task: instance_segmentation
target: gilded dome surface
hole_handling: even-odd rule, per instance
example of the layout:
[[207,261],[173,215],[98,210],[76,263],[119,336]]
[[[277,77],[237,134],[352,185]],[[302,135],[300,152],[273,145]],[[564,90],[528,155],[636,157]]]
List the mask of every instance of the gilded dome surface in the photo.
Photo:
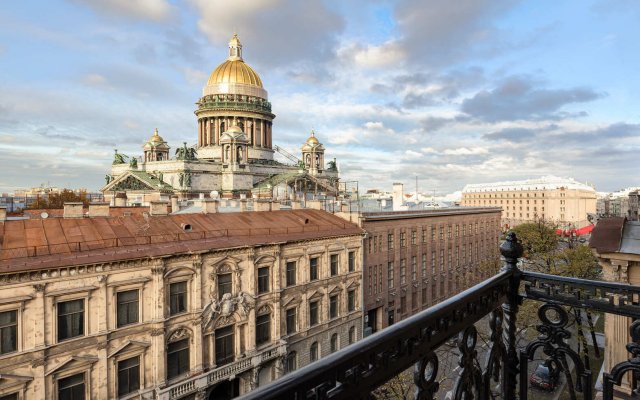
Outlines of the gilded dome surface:
[[258,74],[240,58],[235,60],[227,60],[221,64],[213,71],[208,80],[207,86],[218,84],[231,83],[243,84],[255,86],[263,88],[262,82]]

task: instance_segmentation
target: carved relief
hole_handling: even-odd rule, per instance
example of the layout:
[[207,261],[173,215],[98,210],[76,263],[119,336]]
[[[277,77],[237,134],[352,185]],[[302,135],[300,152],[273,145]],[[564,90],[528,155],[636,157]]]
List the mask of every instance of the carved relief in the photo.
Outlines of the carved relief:
[[153,330],[152,328],[150,332],[151,336],[158,336],[164,334],[164,328],[154,328]]
[[251,296],[244,292],[240,292],[235,298],[229,293],[225,293],[219,301],[212,290],[210,297],[210,301],[203,310],[202,315],[202,327],[204,330],[215,317],[224,318],[229,318],[235,313],[242,317],[246,317],[251,309],[255,307],[255,302]]
[[178,328],[178,329],[172,332],[168,339],[169,343],[184,339],[190,337],[190,332],[188,329],[184,328]]

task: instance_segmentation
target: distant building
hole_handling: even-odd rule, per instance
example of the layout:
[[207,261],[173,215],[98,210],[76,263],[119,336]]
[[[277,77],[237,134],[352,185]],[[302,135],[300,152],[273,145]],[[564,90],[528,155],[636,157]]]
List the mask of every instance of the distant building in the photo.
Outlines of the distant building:
[[435,210],[374,212],[358,213],[359,224],[366,232],[363,251],[364,256],[363,283],[365,326],[374,332],[408,317],[441,301],[486,278],[489,266],[480,266],[483,261],[497,260],[498,242],[500,231],[500,210],[496,208],[464,208],[458,207]]
[[638,220],[638,193],[640,187],[630,187],[614,192],[605,194],[600,198],[598,200],[598,215],[608,217],[626,217],[632,220]]
[[[325,149],[313,132],[301,146],[299,159],[273,144],[272,124],[275,117],[268,99],[268,94],[259,75],[244,61],[242,44],[235,34],[229,42],[229,55],[211,74],[204,86],[201,98],[196,102],[197,134],[173,150],[156,129],[142,147],[143,153],[142,157],[128,156],[116,151],[109,175],[105,175],[105,184],[100,191],[114,204],[117,193],[126,193],[126,205],[148,205],[150,201],[167,200],[173,195],[183,199],[196,198],[201,195],[209,196],[213,190],[225,198],[253,197],[294,198],[302,192],[337,192],[338,171],[335,159],[325,164]],[[287,165],[274,159],[274,151],[279,151],[293,163]]]
[[0,398],[5,399],[227,399],[246,392],[354,342],[362,336],[361,283],[362,229],[322,210],[306,210],[218,213],[217,201],[204,201],[201,214],[168,215],[167,203],[153,201],[146,213],[139,208],[110,209],[108,204],[92,204],[85,216],[81,203],[66,204],[62,215],[25,221],[7,220],[5,208],[0,208]]
[[479,184],[470,184],[465,186],[462,193],[462,206],[490,206],[502,208],[502,226],[511,227],[523,223],[542,219],[556,223],[561,227],[582,227],[590,224],[588,216],[596,213],[596,192],[592,187],[571,179],[548,176],[537,179]]

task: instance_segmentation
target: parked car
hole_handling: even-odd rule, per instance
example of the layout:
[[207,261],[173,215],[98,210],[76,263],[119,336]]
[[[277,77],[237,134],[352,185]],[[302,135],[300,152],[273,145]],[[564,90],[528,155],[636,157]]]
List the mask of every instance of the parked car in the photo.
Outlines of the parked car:
[[558,385],[559,377],[559,369],[552,360],[548,360],[543,363],[538,364],[534,372],[530,377],[529,381],[531,385],[539,389],[547,391],[554,391]]

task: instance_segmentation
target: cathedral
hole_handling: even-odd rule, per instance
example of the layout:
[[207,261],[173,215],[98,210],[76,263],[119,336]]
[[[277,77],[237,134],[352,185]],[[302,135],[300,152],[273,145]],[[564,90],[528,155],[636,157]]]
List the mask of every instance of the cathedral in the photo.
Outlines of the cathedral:
[[[146,205],[155,200],[167,200],[174,195],[183,200],[207,196],[228,198],[249,197],[282,200],[294,199],[309,193],[331,195],[337,195],[339,177],[335,159],[325,164],[323,147],[313,131],[301,148],[300,159],[273,144],[272,126],[274,118],[268,96],[260,77],[243,59],[242,46],[238,36],[234,35],[229,41],[229,57],[212,72],[203,90],[203,95],[197,102],[196,114],[198,135],[196,144],[188,145],[186,141],[171,154],[171,148],[156,129],[144,145],[142,157],[131,157],[115,151],[111,173],[105,176],[106,184],[101,190],[107,199],[126,199],[126,205]],[[287,165],[274,159],[275,150],[292,162]]]

